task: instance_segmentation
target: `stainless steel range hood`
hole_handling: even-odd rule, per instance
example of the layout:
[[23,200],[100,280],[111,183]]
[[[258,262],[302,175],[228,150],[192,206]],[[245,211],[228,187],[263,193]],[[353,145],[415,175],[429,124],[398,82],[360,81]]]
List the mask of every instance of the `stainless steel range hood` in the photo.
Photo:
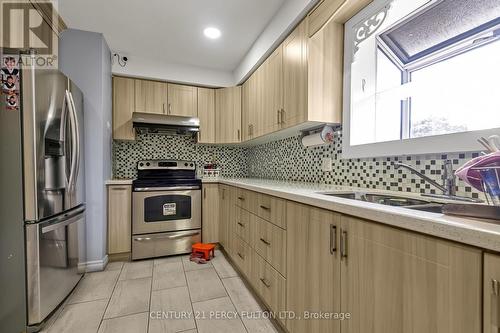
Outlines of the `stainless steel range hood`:
[[132,118],[133,126],[138,133],[152,133],[168,135],[190,135],[194,136],[199,130],[199,119],[195,117],[176,116],[170,115],[134,112]]

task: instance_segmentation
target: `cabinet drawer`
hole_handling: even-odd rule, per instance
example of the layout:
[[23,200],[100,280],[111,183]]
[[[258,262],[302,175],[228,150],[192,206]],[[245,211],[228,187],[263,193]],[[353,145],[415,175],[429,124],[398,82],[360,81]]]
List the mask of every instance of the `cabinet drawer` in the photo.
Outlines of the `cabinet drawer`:
[[253,258],[251,283],[260,296],[270,308],[273,311],[277,313],[285,310],[285,303],[286,281],[284,277],[282,276],[261,257],[255,253]]
[[238,236],[244,241],[248,244],[250,244],[250,239],[251,231],[250,233],[251,228],[250,223],[250,213],[240,207],[236,207],[236,217],[234,221],[234,224],[233,229],[237,236]]
[[258,194],[257,205],[257,210],[256,214],[260,217],[282,228],[286,229],[286,201],[282,199],[268,195],[262,194]]
[[235,234],[233,234],[234,239],[233,240],[233,250],[232,257],[237,266],[243,274],[250,278],[250,274],[252,265],[252,257],[253,251],[250,246],[246,243],[239,237]]
[[258,195],[257,193],[239,188],[237,189],[236,204],[236,205],[244,209],[253,213],[257,213],[257,209]]
[[286,231],[270,223],[255,215],[251,215],[252,237],[252,245],[256,251],[260,255],[277,270],[283,275],[286,275]]

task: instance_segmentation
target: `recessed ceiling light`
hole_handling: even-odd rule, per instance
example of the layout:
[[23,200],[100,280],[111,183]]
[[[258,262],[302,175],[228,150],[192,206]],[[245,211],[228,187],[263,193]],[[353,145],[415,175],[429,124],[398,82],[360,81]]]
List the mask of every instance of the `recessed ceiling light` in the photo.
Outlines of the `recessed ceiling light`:
[[214,27],[208,27],[204,29],[204,35],[208,38],[212,39],[216,39],[220,37],[221,35],[221,31],[218,29]]

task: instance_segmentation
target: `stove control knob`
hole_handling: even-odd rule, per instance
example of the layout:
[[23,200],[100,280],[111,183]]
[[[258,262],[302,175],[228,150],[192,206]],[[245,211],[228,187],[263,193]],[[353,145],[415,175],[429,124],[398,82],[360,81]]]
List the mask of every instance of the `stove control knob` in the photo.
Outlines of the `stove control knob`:
[[192,163],[189,165],[192,167],[195,165]]
[[140,167],[144,166],[144,163],[140,162],[142,163],[139,163],[139,166],[142,166]]
[[147,161],[146,166],[150,166],[150,163],[148,162]]
[[188,165],[188,163],[183,164],[187,167]]

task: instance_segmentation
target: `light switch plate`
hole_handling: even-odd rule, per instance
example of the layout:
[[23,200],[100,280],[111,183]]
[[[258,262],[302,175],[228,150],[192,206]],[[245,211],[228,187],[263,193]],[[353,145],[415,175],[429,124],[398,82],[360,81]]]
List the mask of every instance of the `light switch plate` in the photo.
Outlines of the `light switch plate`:
[[332,159],[330,158],[323,158],[322,161],[322,171],[325,172],[329,172],[333,170],[332,165]]

